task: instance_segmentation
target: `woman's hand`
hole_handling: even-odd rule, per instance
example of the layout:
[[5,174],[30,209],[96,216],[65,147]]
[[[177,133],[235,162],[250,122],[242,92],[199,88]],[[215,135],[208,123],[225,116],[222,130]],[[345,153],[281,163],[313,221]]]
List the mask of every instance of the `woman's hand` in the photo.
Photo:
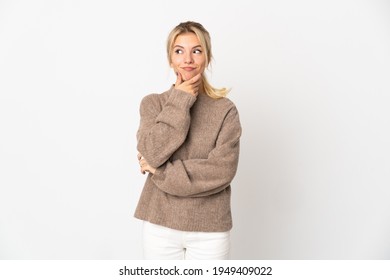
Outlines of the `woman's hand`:
[[195,76],[192,78],[186,81],[183,80],[182,76],[178,71],[177,75],[177,79],[175,84],[175,88],[189,93],[195,96],[197,96],[201,82],[201,75],[200,73]]
[[156,169],[150,166],[140,153],[138,153],[137,157],[139,161],[139,164],[141,168],[141,173],[144,174],[146,173],[144,172],[150,172],[148,173],[154,174],[156,170]]

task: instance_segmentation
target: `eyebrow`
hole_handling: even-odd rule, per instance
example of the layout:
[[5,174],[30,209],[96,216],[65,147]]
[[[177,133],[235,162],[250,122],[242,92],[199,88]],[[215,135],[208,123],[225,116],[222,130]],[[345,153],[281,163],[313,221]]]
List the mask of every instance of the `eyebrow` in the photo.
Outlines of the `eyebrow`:
[[[184,47],[180,45],[175,45],[174,48],[179,47],[179,48],[183,48],[184,50]],[[195,46],[191,49],[199,48],[203,47],[200,45],[196,45],[198,46]]]

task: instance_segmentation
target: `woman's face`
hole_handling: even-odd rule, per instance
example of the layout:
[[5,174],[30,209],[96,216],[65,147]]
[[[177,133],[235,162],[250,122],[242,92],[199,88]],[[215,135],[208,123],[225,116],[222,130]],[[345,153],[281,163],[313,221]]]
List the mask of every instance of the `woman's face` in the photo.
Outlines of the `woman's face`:
[[173,45],[173,51],[171,57],[171,67],[174,69],[175,73],[179,72],[182,76],[183,80],[188,80],[200,73],[204,72],[206,66],[206,62],[205,51],[201,46],[199,41],[197,37],[194,33],[185,33],[178,36],[177,37]]

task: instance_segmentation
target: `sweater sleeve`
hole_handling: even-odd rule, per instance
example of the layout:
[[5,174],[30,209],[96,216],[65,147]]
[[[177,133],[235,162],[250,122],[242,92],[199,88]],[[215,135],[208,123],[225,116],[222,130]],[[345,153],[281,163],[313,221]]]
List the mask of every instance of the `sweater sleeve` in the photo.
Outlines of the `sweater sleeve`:
[[225,118],[217,139],[215,148],[209,154],[207,159],[194,159],[169,161],[157,169],[152,178],[157,187],[168,194],[184,197],[199,197],[211,195],[219,192],[229,186],[235,175],[237,170],[239,155],[239,141],[241,134],[241,127],[238,113],[236,108],[232,106]]
[[186,138],[190,124],[190,109],[197,98],[188,93],[172,88],[171,93],[165,104],[161,104],[156,94],[146,96],[142,101],[140,107],[140,125],[137,134],[137,149],[151,166],[157,168],[166,162],[169,158],[182,144]]

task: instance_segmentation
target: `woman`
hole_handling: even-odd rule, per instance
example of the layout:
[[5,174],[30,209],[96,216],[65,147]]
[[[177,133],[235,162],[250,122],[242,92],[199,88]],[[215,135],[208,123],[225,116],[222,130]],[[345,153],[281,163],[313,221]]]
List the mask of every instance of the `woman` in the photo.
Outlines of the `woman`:
[[212,59],[210,36],[206,29],[200,24],[195,22],[184,22],[175,27],[169,35],[167,43],[167,54],[170,65],[177,75],[176,83],[167,92],[145,96],[140,105],[140,125],[137,135],[138,158],[142,173],[149,172],[134,216],[144,221],[144,255],[146,259],[227,259],[229,255],[229,237],[232,224],[230,203],[231,189],[230,184],[236,173],[239,156],[239,139],[241,135],[241,127],[237,110],[234,104],[225,97],[227,90],[213,88],[207,80],[204,71]]

